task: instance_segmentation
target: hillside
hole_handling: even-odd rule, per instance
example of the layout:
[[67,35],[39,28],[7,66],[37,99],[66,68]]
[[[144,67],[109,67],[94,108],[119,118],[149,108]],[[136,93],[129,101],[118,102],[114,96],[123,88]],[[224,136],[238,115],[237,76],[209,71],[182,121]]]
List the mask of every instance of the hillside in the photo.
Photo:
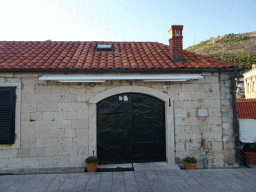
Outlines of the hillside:
[[251,65],[256,62],[256,32],[247,32],[249,33],[235,34],[230,34],[213,38],[200,42],[185,49],[186,50],[197,53],[202,55],[206,55],[228,61],[238,63],[240,64],[240,67],[244,67],[247,68],[238,74],[241,75],[251,69]]

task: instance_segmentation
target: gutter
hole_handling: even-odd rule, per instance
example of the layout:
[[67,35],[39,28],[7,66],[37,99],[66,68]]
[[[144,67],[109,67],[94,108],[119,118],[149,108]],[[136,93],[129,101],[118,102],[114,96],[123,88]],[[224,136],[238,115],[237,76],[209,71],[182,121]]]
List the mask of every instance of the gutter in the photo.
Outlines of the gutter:
[[178,68],[170,69],[172,68],[164,69],[160,68],[154,69],[156,68],[148,69],[133,69],[135,68],[129,69],[120,69],[122,68],[114,69],[98,69],[94,68],[90,69],[55,69],[49,68],[51,69],[0,69],[0,73],[3,72],[29,72],[34,73],[32,72],[41,73],[105,73],[135,73],[142,72],[140,73],[146,72],[153,73],[157,73],[162,72],[160,73],[177,72],[193,72],[197,73],[208,72],[229,72],[240,71],[244,69],[245,68]]
[[236,161],[239,163],[241,163],[240,148],[239,131],[239,125],[237,117],[236,100],[236,84],[235,80],[237,77],[237,72],[236,70],[231,78],[231,88],[232,100],[233,116],[233,125],[235,141],[234,140],[235,144],[236,157]]

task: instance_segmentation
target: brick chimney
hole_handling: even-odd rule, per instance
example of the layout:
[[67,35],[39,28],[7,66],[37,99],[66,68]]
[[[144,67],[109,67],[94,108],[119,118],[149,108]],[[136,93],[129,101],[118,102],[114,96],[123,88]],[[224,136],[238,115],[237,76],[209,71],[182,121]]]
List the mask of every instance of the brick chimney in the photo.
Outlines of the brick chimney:
[[169,35],[169,58],[174,62],[186,62],[186,61],[183,57],[183,37],[182,35],[183,25],[171,25],[171,26],[168,31]]

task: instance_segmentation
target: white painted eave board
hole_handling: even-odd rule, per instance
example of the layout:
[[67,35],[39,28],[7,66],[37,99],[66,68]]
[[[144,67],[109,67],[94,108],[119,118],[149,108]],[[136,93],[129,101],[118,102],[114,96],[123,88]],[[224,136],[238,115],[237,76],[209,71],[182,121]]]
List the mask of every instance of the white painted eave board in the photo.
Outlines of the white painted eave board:
[[39,78],[39,80],[53,81],[66,82],[104,82],[107,80],[144,80],[144,82],[159,81],[183,81],[195,79],[201,79],[204,77],[200,75],[202,74],[156,74],[140,75],[136,74],[138,75],[44,75]]

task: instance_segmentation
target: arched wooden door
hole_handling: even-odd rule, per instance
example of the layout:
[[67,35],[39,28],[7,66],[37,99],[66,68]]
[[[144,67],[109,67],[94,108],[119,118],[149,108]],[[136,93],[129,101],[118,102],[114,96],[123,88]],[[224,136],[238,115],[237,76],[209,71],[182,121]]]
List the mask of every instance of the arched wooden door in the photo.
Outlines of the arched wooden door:
[[114,164],[123,163],[146,162],[166,161],[165,123],[165,117],[164,102],[154,97],[145,94],[135,93],[122,93],[107,98],[97,103],[97,156],[99,159],[99,164]]

